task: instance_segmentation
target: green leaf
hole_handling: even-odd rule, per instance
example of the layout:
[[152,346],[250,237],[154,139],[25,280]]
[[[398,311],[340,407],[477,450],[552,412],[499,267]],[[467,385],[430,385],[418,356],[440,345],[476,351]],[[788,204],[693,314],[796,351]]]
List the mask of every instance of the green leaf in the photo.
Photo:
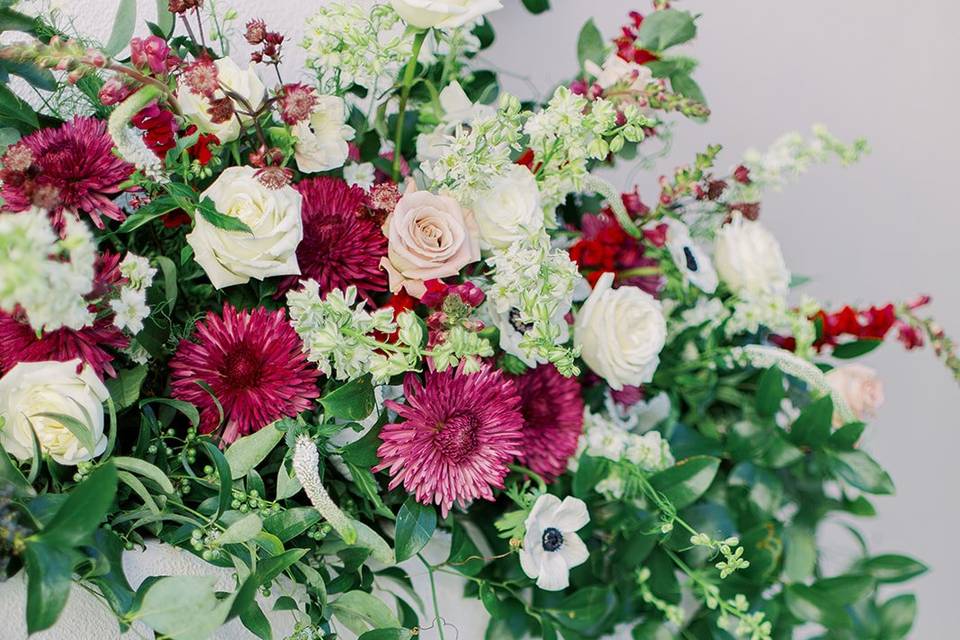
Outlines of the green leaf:
[[120,0],[110,36],[103,50],[105,54],[111,57],[115,56],[128,46],[134,34],[137,15],[137,0]]
[[719,467],[720,460],[716,458],[707,456],[694,456],[678,462],[675,466],[657,473],[650,477],[650,484],[665,496],[677,509],[681,509],[693,503],[706,492],[713,480]]
[[881,345],[883,341],[880,339],[862,339],[838,345],[833,349],[832,353],[833,357],[840,359],[850,359],[862,356],[872,351]]
[[694,16],[688,12],[672,9],[666,9],[652,12],[646,16],[639,30],[637,42],[639,48],[643,48],[656,52],[661,52],[670,47],[689,41],[696,36],[697,30]]
[[6,149],[20,140],[22,136],[21,136],[20,132],[13,128],[8,127],[0,129],[0,154],[5,153]]
[[451,544],[447,565],[459,572],[469,576],[475,576],[484,568],[485,562],[481,553],[463,525],[455,519],[453,524]]
[[118,412],[133,405],[139,398],[142,386],[147,374],[147,366],[139,365],[131,369],[123,369],[118,371],[117,377],[106,380],[105,384]]
[[559,623],[566,627],[577,630],[585,630],[595,625],[603,619],[615,604],[615,599],[609,587],[599,586],[591,586],[580,589],[563,599],[555,609]]
[[108,462],[95,470],[69,494],[50,522],[40,535],[45,543],[66,547],[75,547],[89,543],[93,533],[106,514],[116,495],[118,481],[116,467]]
[[436,528],[437,518],[435,510],[432,506],[419,504],[411,495],[401,507],[397,515],[395,539],[395,546],[397,562],[402,562],[414,556],[425,546],[432,536]]
[[174,25],[174,17],[169,8],[169,0],[156,0],[157,16],[157,25],[161,32],[168,36],[172,33]]
[[240,611],[239,617],[243,626],[261,640],[273,640],[271,624],[256,601],[250,603]]
[[540,14],[550,9],[550,5],[549,0],[522,0],[524,7],[533,14]]
[[72,571],[75,561],[79,559],[79,554],[70,548],[35,538],[27,542],[24,556],[27,578],[27,598],[26,613],[28,634],[32,634],[51,627],[57,620],[69,597],[72,581]]
[[670,77],[671,88],[676,93],[706,105],[706,100],[702,90],[699,85],[690,75],[682,74],[676,74]]
[[216,595],[218,576],[177,576],[163,577],[146,585],[146,591],[140,595],[140,602],[133,617],[142,621],[155,631],[176,640],[206,640],[226,621],[234,597],[219,600]]
[[300,491],[302,487],[295,474],[288,470],[286,462],[278,466],[276,485],[276,494],[275,499],[278,501],[291,497]]
[[804,408],[791,427],[790,436],[791,440],[798,444],[814,447],[820,446],[826,442],[831,430],[834,409],[832,397],[826,395],[812,402]]
[[219,476],[219,481],[218,508],[216,513],[216,517],[220,516],[229,508],[232,501],[232,477],[229,464],[226,459],[216,446],[208,440],[204,439],[200,441],[203,448],[208,457],[213,461]]
[[118,470],[118,480],[132,489],[140,498],[146,507],[155,514],[159,514],[161,511],[155,500],[146,487],[135,475],[126,471]]
[[859,575],[851,574],[822,579],[815,582],[812,587],[827,596],[832,602],[842,605],[848,605],[859,601],[871,594],[876,587],[877,582],[875,578],[869,575]]
[[325,394],[320,400],[322,406],[327,417],[332,417],[347,420],[361,420],[369,416],[376,406],[375,397],[370,374],[350,381]]
[[283,510],[266,518],[264,522],[265,530],[277,536],[283,543],[305,532],[312,526],[320,521],[321,516],[313,507],[298,507]]
[[178,287],[177,270],[176,266],[172,260],[164,256],[155,256],[153,259],[159,268],[163,278],[162,282],[164,290],[164,298],[167,304],[168,309],[172,309],[175,305],[178,295]]
[[928,567],[920,561],[904,555],[894,554],[886,554],[869,557],[860,561],[856,564],[856,570],[866,573],[872,576],[879,582],[884,584],[899,583],[906,581],[923,574],[928,571]]
[[774,416],[779,410],[780,406],[785,394],[784,390],[783,375],[779,368],[774,366],[765,370],[759,379],[756,402],[756,407],[759,414],[763,416],[770,417]]
[[0,69],[10,74],[18,76],[27,82],[35,88],[47,91],[53,91],[57,89],[58,85],[57,80],[49,70],[27,62],[21,62],[10,60],[0,60]]
[[605,459],[600,458],[587,455],[582,455],[579,460],[577,470],[574,476],[572,487],[572,491],[574,496],[582,499],[588,497],[598,483],[604,478],[607,471],[608,465]]
[[15,11],[7,7],[5,7],[0,10],[0,32],[7,31],[18,31],[30,33],[34,32],[37,25],[37,19]]
[[829,628],[848,628],[851,624],[850,619],[839,605],[831,600],[829,596],[806,585],[800,584],[793,584],[786,587],[786,604],[792,614],[802,620],[817,623]]
[[118,233],[128,233],[137,229],[151,221],[179,208],[178,204],[172,197],[166,196],[160,196],[135,210],[131,215],[127,217],[117,230]]
[[28,134],[39,128],[39,121],[33,108],[14,94],[5,84],[0,84],[0,127],[8,127],[13,128],[23,134]]
[[592,18],[583,25],[578,36],[577,53],[580,68],[584,69],[586,61],[592,61],[598,64],[602,64],[606,55],[606,45],[603,37]]
[[401,628],[394,628],[392,629],[377,629],[366,632],[359,636],[358,640],[408,640],[413,637],[410,630]]
[[172,483],[163,471],[154,465],[142,459],[130,457],[115,457],[110,459],[117,468],[134,473],[150,480],[156,484],[165,494],[172,495],[176,492]]
[[139,407],[141,408],[148,404],[159,404],[170,407],[178,411],[188,418],[192,426],[196,427],[199,426],[200,418],[199,413],[196,407],[190,403],[175,399],[167,398],[154,397],[143,399],[139,403]]
[[916,597],[912,594],[904,594],[891,598],[880,607],[880,614],[881,627],[884,631],[884,638],[891,640],[899,640],[907,637],[915,621],[917,610],[917,604]]
[[785,529],[783,534],[784,550],[783,571],[785,579],[791,582],[802,582],[812,575],[815,568],[818,553],[814,533],[808,529],[800,526],[790,526]]
[[383,628],[399,628],[400,624],[393,612],[383,601],[368,593],[362,591],[354,590],[343,594],[330,604],[331,611],[345,626],[358,635],[363,633],[367,630],[368,626],[374,629]]
[[38,417],[48,418],[57,422],[70,431],[73,436],[77,439],[82,447],[88,452],[92,454],[96,453],[96,444],[88,424],[68,414],[49,412],[33,414]]
[[254,513],[249,513],[232,524],[224,531],[220,535],[217,540],[219,544],[237,544],[246,542],[254,538],[263,529],[263,523],[260,517]]
[[232,477],[237,478],[244,476],[266,458],[270,453],[283,438],[285,431],[279,429],[276,421],[247,436],[238,439],[228,447],[224,454],[230,466]]
[[29,495],[33,494],[33,489],[18,467],[12,460],[4,448],[0,446],[0,485],[12,487],[18,496]]
[[888,473],[882,469],[876,461],[863,451],[856,450],[852,451],[829,452],[829,465],[834,474],[851,485],[868,493],[885,495],[894,493],[894,485]]
[[852,422],[843,426],[831,434],[828,440],[828,444],[832,447],[839,449],[853,449],[859,440],[866,425],[862,422]]
[[252,234],[252,231],[248,225],[238,218],[220,213],[216,209],[214,204],[210,198],[204,198],[196,207],[196,211],[208,222],[214,226],[229,231],[242,232]]
[[757,466],[750,462],[744,462],[737,465],[731,472],[728,478],[728,484],[732,487],[740,486],[746,490],[748,498],[761,512],[771,514],[778,510],[784,495],[783,483],[777,475],[766,469]]

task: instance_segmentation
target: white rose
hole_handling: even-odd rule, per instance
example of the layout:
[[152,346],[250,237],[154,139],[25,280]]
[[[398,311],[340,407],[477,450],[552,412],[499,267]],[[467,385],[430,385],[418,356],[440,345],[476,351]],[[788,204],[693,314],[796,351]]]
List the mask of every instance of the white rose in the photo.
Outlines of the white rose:
[[251,167],[229,167],[201,196],[201,200],[209,196],[219,213],[240,220],[250,228],[251,232],[225,230],[214,225],[198,214],[195,219],[195,227],[185,238],[194,251],[194,257],[204,270],[214,286],[219,289],[229,286],[248,282],[251,278],[262,280],[271,276],[298,275],[300,271],[295,251],[303,236],[301,213],[302,196],[289,185],[274,190],[262,184]]
[[[181,87],[177,93],[177,101],[184,115],[202,132],[216,135],[222,144],[235,140],[239,137],[241,130],[240,122],[235,116],[221,123],[213,123],[209,112],[210,102],[205,96],[195,94],[185,87]],[[220,85],[244,98],[255,111],[264,103],[266,91],[264,84],[257,75],[252,64],[244,70],[229,58],[222,58],[214,62],[218,73],[218,81]],[[222,98],[225,94],[219,90],[214,93],[214,98]],[[250,116],[240,115],[240,120],[246,123],[250,121]],[[246,111],[246,106],[234,102],[235,108]]]
[[298,122],[293,128],[293,132],[297,139],[295,150],[295,158],[300,171],[307,173],[325,171],[341,167],[347,159],[349,151],[348,143],[354,136],[354,129],[346,124],[347,111],[344,99],[334,96],[319,96],[308,121]]
[[496,178],[492,183],[490,189],[478,195],[473,204],[474,215],[480,232],[481,246],[486,249],[496,248],[503,249],[538,232],[544,228],[544,218],[539,191],[534,176],[526,167],[519,165],[512,165],[507,174]]
[[589,367],[606,381],[612,389],[619,390],[628,385],[637,386],[650,381],[659,363],[659,354],[665,344],[666,326],[660,303],[647,293],[636,287],[629,286],[612,289],[614,274],[605,272],[600,278],[590,296],[577,315],[574,328],[574,344],[582,350],[582,357]]
[[[858,364],[853,364],[835,368],[826,374],[826,378],[832,388],[837,392],[850,408],[857,420],[861,421],[874,416],[876,412],[885,400],[883,384],[874,369]],[[835,425],[839,427],[842,421],[839,417],[835,417]]]
[[[0,428],[0,443],[6,451],[21,460],[32,459],[34,451],[34,434],[42,452],[50,455],[58,464],[73,465],[91,459],[105,451],[107,440],[104,431],[103,403],[109,396],[107,389],[89,366],[83,365],[79,358],[66,362],[22,362],[13,367],[0,381],[0,415],[6,420]],[[72,430],[65,425],[58,415],[71,417]]]
[[785,295],[789,286],[790,274],[783,257],[780,246],[775,237],[758,222],[745,220],[739,212],[734,212],[732,221],[724,226],[718,231],[715,242],[714,260],[721,279],[736,293]]
[[455,28],[472,22],[484,14],[499,9],[503,6],[499,0],[391,0],[391,5],[404,20],[410,25],[423,29],[435,27],[442,28]]

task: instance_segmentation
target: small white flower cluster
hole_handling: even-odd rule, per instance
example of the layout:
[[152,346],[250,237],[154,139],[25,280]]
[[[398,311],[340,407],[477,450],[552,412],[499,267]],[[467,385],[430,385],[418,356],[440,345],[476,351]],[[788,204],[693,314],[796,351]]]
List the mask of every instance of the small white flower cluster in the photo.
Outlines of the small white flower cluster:
[[0,213],[0,309],[11,313],[18,306],[25,312],[31,327],[37,331],[52,331],[63,327],[79,329],[92,323],[94,319],[85,297],[92,290],[96,252],[95,240],[85,224],[70,215],[66,216],[66,236],[60,239],[52,228],[46,212],[35,208],[23,213]]
[[694,306],[679,313],[679,317],[672,316],[668,324],[670,339],[691,328],[699,327],[701,335],[706,335],[718,327],[730,316],[730,312],[719,298],[709,297],[698,297]]
[[147,289],[152,285],[157,270],[150,266],[149,259],[128,252],[119,266],[121,274],[128,282],[120,288],[118,297],[110,301],[109,305],[114,313],[113,323],[118,329],[127,331],[134,336],[143,329],[143,323],[150,313],[150,309],[146,302]]
[[315,71],[322,90],[339,94],[353,83],[372,90],[379,86],[387,86],[411,54],[412,41],[402,29],[400,17],[390,6],[379,4],[369,8],[359,4],[336,2],[323,7],[307,20],[305,37],[300,46],[306,51],[306,65]]
[[529,137],[528,147],[533,151],[535,164],[540,164],[537,174],[546,211],[553,211],[569,193],[582,190],[584,180],[588,173],[587,160],[601,160],[611,152],[618,152],[627,141],[638,142],[643,139],[643,126],[648,122],[636,105],[626,105],[621,112],[623,119],[618,124],[618,112],[613,103],[601,98],[589,103],[586,98],[574,94],[566,87],[561,86],[555,92],[545,109],[529,117],[523,129]]
[[148,148],[141,134],[132,127],[123,127],[116,131],[111,131],[118,155],[127,162],[133,165],[147,178],[153,182],[161,184],[168,183],[169,179],[165,170],[163,160]]
[[807,171],[812,165],[826,163],[834,156],[845,166],[857,161],[870,150],[865,140],[859,139],[848,145],[836,138],[822,125],[815,125],[813,129],[813,138],[807,140],[798,132],[787,133],[779,138],[764,152],[752,149],[745,153],[742,164],[749,169],[750,184],[744,184],[733,180],[724,196],[726,202],[758,202],[764,190],[781,188]]
[[774,333],[795,337],[797,345],[796,352],[801,355],[808,354],[816,337],[816,329],[814,323],[808,319],[814,315],[821,305],[805,295],[798,309],[791,308],[785,298],[776,295],[758,294],[745,294],[734,302],[733,312],[725,326],[725,331],[728,337],[746,333],[755,334],[763,327]]

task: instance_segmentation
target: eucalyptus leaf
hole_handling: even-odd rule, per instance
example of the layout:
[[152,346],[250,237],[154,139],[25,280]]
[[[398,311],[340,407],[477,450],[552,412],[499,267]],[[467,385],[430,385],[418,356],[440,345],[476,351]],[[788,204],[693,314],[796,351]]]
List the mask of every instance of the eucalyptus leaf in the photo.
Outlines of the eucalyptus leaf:
[[638,33],[638,45],[651,51],[660,52],[670,47],[689,41],[696,36],[697,30],[694,16],[688,12],[674,9],[665,9],[652,12],[645,17]]
[[283,438],[285,432],[277,427],[278,423],[274,422],[251,434],[238,439],[228,447],[224,454],[230,466],[232,476],[236,478],[242,477],[264,460]]
[[156,484],[163,492],[169,495],[175,494],[175,489],[172,483],[164,472],[156,466],[142,459],[130,457],[115,457],[111,459],[118,469],[125,470],[134,473],[150,480]]
[[592,17],[584,24],[579,33],[577,47],[577,55],[581,70],[584,69],[587,61],[591,61],[598,64],[602,64],[606,56],[606,45],[605,40],[596,25]]
[[104,53],[112,58],[128,46],[135,32],[137,13],[137,0],[119,0],[112,30],[107,42],[103,48]]
[[254,513],[249,513],[229,526],[226,530],[221,533],[217,539],[218,543],[222,545],[244,543],[254,538],[263,529],[263,523],[260,517]]
[[233,599],[232,595],[222,600],[216,596],[218,576],[177,576],[163,577],[147,585],[134,614],[135,619],[141,620],[155,631],[176,640],[206,640],[226,621]]

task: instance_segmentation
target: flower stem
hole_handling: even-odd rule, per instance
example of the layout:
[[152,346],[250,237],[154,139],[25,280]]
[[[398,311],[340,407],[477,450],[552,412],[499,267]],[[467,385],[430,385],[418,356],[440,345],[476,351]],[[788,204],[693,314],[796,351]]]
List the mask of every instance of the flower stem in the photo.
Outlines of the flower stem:
[[401,159],[402,157],[401,150],[403,139],[403,129],[406,108],[413,82],[419,54],[428,33],[427,29],[417,32],[414,38],[411,55],[404,71],[402,83],[397,117],[392,172],[393,181],[398,183],[400,176]]
[[445,640],[443,626],[444,628],[444,622],[440,614],[434,572],[434,568],[424,557],[420,552],[417,556],[427,570],[430,584],[434,613],[434,621],[437,626],[438,635],[441,640]]

